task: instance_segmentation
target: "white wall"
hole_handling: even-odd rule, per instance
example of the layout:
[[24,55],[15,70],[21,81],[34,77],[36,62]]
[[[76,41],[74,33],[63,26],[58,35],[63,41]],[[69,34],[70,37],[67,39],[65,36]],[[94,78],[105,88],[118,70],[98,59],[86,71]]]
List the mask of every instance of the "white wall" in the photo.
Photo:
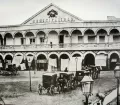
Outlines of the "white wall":
[[72,37],[72,43],[78,43],[78,35],[72,35],[71,39]]
[[68,36],[67,38],[64,34],[64,43],[71,43],[71,38]]
[[21,38],[19,37],[15,37],[14,41],[15,39],[15,45],[21,45]]
[[14,45],[13,42],[13,38],[6,38],[6,45]]
[[53,44],[58,44],[59,43],[58,36],[59,35],[53,34],[49,34],[48,37],[48,43],[49,45],[51,41],[52,43]]

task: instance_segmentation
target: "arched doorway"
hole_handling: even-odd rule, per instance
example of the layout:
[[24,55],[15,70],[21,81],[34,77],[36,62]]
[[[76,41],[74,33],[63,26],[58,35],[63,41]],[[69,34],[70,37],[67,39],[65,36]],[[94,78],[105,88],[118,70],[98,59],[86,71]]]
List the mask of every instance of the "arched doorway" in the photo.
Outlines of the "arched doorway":
[[114,53],[112,53],[110,57],[110,70],[114,70],[115,66],[116,68],[116,64],[119,60],[119,58],[118,54]]
[[60,57],[60,59],[61,63],[60,61],[61,68],[60,66],[61,70],[62,71],[63,71],[67,68],[69,71],[69,65],[70,59],[68,55],[66,54],[62,54]]
[[99,43],[105,43],[106,42],[107,32],[107,31],[103,29],[99,29],[101,30],[98,30],[97,35],[99,38]]
[[8,33],[6,33],[4,39],[4,45],[13,45],[14,43],[13,42],[13,38],[12,34]]
[[72,43],[83,43],[83,39],[82,32],[78,30],[74,30],[71,34]]
[[48,65],[47,59],[45,55],[43,54],[41,54],[37,56],[37,70],[40,71],[47,71]]
[[48,44],[58,44],[58,33],[57,32],[53,30],[54,31],[50,31],[48,35]]
[[45,32],[41,31],[40,30],[37,34],[37,40],[36,38],[37,44],[44,44],[45,42],[46,36]]
[[35,38],[33,33],[31,32],[27,32],[25,36],[26,38],[26,43],[27,45],[31,44],[35,44]]
[[11,68],[12,64],[13,57],[10,55],[6,55],[5,58],[5,69],[10,68]]
[[27,71],[28,69],[35,70],[35,58],[33,54],[28,54],[26,60],[26,67]]
[[87,43],[96,43],[96,36],[93,30],[89,29],[87,30],[86,30],[84,34],[84,38],[85,38]]
[[62,30],[59,35],[59,42],[61,48],[62,46],[63,48],[64,44],[69,44],[71,41],[69,34],[69,32],[65,30]]
[[4,66],[4,61],[2,56],[0,54],[0,68],[4,68],[5,64]]
[[51,54],[49,57],[49,63],[48,61],[49,68],[48,66],[49,70],[50,71],[58,71],[58,56],[55,54]]
[[18,33],[20,32],[16,33],[14,37],[15,43],[13,44],[18,45],[23,45],[25,43],[25,39],[23,37],[22,33]]
[[70,71],[80,71],[82,67],[82,56],[80,54],[76,53],[73,55],[72,55],[70,63]]
[[95,59],[94,55],[89,53],[89,54],[86,55],[84,59],[84,63],[85,67],[87,65],[95,65]]

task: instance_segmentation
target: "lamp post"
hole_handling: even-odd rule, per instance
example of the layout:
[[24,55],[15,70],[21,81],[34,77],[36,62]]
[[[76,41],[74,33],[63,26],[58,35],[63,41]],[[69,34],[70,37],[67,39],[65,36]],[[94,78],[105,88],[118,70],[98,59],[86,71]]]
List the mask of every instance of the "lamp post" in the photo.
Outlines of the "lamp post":
[[114,70],[114,77],[116,78],[117,82],[117,105],[120,105],[119,100],[119,85],[120,73],[120,63],[116,63],[116,66]]
[[92,78],[90,77],[92,76],[89,76],[85,75],[82,80],[81,82],[82,84],[82,90],[84,97],[85,95],[86,100],[84,104],[84,105],[88,105],[88,101],[89,97],[92,93],[93,86],[93,82],[94,82]]
[[76,63],[76,70],[77,72],[77,67],[78,57],[76,55],[75,59]]
[[32,68],[30,68],[31,62],[29,58],[28,63],[29,69],[29,73],[30,85],[30,91],[32,91],[31,84],[31,73],[30,69]]

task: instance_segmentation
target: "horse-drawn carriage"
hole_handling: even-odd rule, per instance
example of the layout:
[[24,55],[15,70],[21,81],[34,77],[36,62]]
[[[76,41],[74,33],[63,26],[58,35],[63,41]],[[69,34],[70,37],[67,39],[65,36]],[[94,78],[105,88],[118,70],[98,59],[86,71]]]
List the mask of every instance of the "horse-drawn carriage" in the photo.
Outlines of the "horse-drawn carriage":
[[55,90],[59,91],[59,84],[57,82],[57,74],[55,73],[45,73],[44,75],[43,73],[42,80],[42,86],[40,83],[38,86],[38,92],[40,96],[42,94],[44,90],[47,90],[47,94],[48,92],[51,96],[52,95],[55,93]]
[[4,76],[11,75],[17,75],[19,73],[17,71],[20,69],[14,65],[9,65],[8,68],[2,69],[1,71],[1,75],[6,75]]
[[60,72],[59,74],[58,72],[59,77],[58,75],[57,77],[57,73],[47,73],[43,74],[42,79],[42,86],[40,83],[38,86],[38,92],[40,96],[42,94],[44,90],[47,90],[47,93],[51,95],[53,95],[55,93],[59,93],[65,91],[65,89],[70,90],[68,89],[72,89],[74,83],[73,78],[74,74],[69,72]]
[[69,90],[74,88],[74,81],[75,83],[74,78],[74,74],[71,72],[60,72],[59,75],[58,79],[58,83],[60,87],[60,92],[62,92],[66,90]]

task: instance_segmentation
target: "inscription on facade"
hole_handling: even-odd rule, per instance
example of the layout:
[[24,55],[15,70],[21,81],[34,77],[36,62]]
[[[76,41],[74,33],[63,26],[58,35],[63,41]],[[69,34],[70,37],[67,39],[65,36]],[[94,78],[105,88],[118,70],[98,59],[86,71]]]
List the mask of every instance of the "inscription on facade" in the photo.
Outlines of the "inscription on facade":
[[41,19],[33,20],[31,24],[40,23],[53,23],[58,22],[56,23],[61,22],[74,22],[76,21],[72,18],[51,18],[47,19]]

